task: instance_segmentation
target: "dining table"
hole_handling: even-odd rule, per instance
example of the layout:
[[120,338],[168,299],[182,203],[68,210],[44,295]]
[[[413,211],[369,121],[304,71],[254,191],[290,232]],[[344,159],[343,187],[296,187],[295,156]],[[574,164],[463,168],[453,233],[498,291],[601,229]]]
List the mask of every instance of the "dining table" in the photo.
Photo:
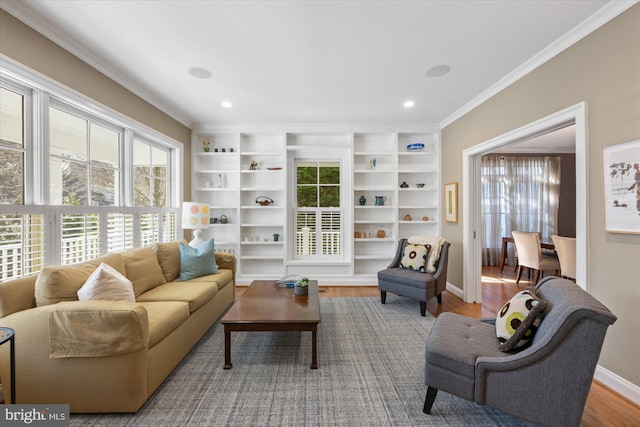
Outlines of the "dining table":
[[[508,243],[515,244],[513,237],[502,237],[501,260],[501,265],[500,272],[502,273],[507,257]],[[540,245],[542,249],[546,249],[548,250],[555,251],[555,246],[553,243],[541,242],[540,241]]]

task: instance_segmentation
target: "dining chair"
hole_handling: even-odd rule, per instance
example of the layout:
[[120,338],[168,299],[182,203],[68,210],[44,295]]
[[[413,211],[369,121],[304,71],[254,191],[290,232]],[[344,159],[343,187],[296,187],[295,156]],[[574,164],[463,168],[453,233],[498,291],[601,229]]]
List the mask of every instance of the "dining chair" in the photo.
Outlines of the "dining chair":
[[534,271],[533,285],[537,283],[539,278],[542,276],[544,271],[555,271],[556,275],[560,270],[560,266],[558,258],[555,254],[543,254],[541,248],[539,234],[535,232],[524,232],[512,231],[512,234],[518,254],[518,265],[516,283],[519,283],[522,273],[523,266]]
[[556,235],[551,235],[559,261],[560,267],[560,274],[567,278],[576,280],[576,239],[572,237],[567,237]]

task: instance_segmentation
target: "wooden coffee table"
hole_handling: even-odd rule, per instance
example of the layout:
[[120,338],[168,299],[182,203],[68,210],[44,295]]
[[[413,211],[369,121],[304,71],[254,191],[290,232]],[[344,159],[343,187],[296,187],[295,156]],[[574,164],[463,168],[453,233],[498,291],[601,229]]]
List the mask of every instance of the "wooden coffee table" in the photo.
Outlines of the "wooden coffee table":
[[310,331],[312,335],[312,354],[311,369],[317,369],[317,326],[320,322],[318,284],[316,280],[309,280],[308,295],[294,295],[294,288],[288,288],[284,285],[278,285],[276,280],[257,280],[252,282],[246,292],[236,300],[234,304],[220,321],[224,325],[225,341],[225,362],[224,369],[231,369],[231,341],[230,336],[232,331]]

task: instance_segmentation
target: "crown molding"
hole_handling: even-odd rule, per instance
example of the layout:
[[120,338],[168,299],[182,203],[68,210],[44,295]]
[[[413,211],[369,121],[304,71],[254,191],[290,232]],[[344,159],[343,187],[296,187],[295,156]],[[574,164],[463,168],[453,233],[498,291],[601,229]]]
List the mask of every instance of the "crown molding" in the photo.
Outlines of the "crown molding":
[[440,134],[440,127],[438,123],[418,123],[412,122],[400,123],[356,123],[313,122],[309,123],[246,123],[216,124],[198,123],[194,124],[192,131],[197,133],[220,132],[258,133],[262,132],[285,133],[343,133],[347,134],[354,133],[426,133]]
[[640,0],[612,0],[596,12],[532,57],[470,101],[440,122],[440,127],[443,129],[506,88],[570,47],[608,22],[639,2]]
[[183,112],[179,111],[175,107],[143,87],[106,62],[105,60],[79,44],[73,39],[52,25],[28,7],[28,3],[17,1],[1,1],[0,7],[7,12],[31,28],[80,59],[106,76],[160,110],[185,126],[191,128],[193,124]]

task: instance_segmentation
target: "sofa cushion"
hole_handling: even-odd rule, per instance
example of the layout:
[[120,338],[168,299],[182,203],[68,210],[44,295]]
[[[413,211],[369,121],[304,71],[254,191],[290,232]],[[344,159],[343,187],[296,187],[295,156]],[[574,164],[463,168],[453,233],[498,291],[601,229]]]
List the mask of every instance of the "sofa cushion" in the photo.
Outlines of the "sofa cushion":
[[103,262],[89,277],[77,293],[79,300],[94,300],[135,302],[135,296],[133,290],[132,282],[107,264]]
[[426,266],[427,256],[431,247],[430,245],[417,245],[405,243],[403,250],[403,255],[399,264],[400,268],[412,270],[424,273],[426,272]]
[[519,292],[507,302],[497,314],[495,323],[499,350],[506,352],[521,349],[530,344],[541,322],[546,305],[545,301],[537,297],[533,288],[530,288]]
[[[161,285],[146,292],[139,296],[137,300],[139,302],[179,301],[189,303],[189,312],[194,312],[216,296],[218,289],[216,282],[213,280],[197,282],[192,280],[184,282],[172,282]],[[207,277],[213,277],[216,275],[206,276]]]
[[127,251],[122,253],[122,258],[125,266],[126,276],[133,284],[134,293],[137,297],[144,292],[162,284],[166,283],[166,280],[155,253],[151,247],[143,247]]
[[49,314],[49,328],[51,339],[51,358],[84,357],[94,357],[111,356],[129,353],[136,351],[147,346],[149,342],[149,325],[147,311],[141,305],[127,302],[101,301],[75,301],[73,302],[63,302],[53,305]]
[[109,265],[121,274],[125,274],[125,269],[122,258],[120,254],[112,254],[93,260],[81,263],[69,265],[60,265],[44,267],[40,272],[36,280],[34,293],[37,306],[41,306],[66,301],[77,301],[78,297],[77,293],[78,291],[97,267],[103,262]]
[[183,323],[189,316],[189,307],[186,302],[174,301],[166,301],[162,302],[137,302],[146,309],[149,321],[149,347],[151,347],[163,339]]
[[194,248],[182,242],[179,243],[180,251],[180,280],[183,281],[206,275],[217,273],[214,242],[212,238]]
[[152,246],[155,253],[166,280],[167,282],[171,282],[177,279],[180,274],[180,257],[179,242],[187,243],[186,240],[175,241],[164,243],[157,243]]
[[389,269],[382,270],[378,272],[378,280],[393,282],[401,285],[413,287],[419,289],[425,289],[425,285],[429,288],[429,284],[433,284],[435,281],[432,274],[428,273],[421,273],[413,270],[397,268],[387,268]]

